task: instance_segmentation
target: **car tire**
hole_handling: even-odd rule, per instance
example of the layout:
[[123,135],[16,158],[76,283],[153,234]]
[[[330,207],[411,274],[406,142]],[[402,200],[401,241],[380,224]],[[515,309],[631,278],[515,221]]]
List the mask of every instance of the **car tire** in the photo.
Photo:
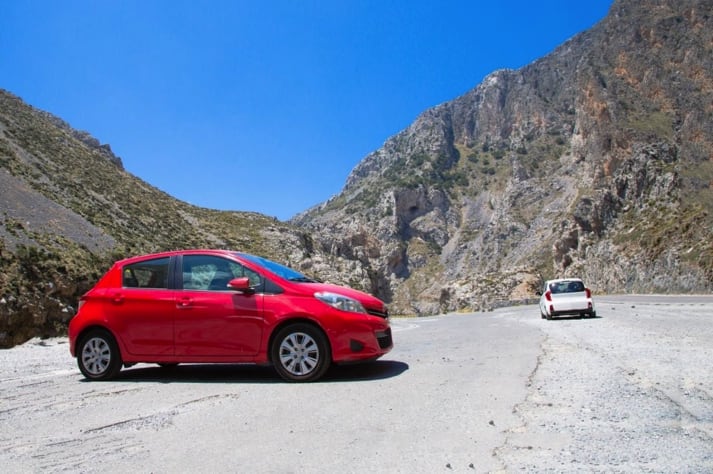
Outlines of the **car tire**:
[[82,374],[89,380],[107,380],[116,376],[122,368],[122,358],[117,344],[115,339],[108,331],[101,329],[95,329],[90,331],[82,337],[77,347],[77,363]]
[[329,346],[325,335],[320,329],[312,325],[303,323],[295,323],[280,329],[274,338],[271,349],[271,359],[276,370],[283,379],[290,382],[310,382],[315,381],[322,377],[331,364],[331,357],[329,351]]
[[545,317],[547,320],[551,320],[552,318],[553,317],[549,314],[546,314]]

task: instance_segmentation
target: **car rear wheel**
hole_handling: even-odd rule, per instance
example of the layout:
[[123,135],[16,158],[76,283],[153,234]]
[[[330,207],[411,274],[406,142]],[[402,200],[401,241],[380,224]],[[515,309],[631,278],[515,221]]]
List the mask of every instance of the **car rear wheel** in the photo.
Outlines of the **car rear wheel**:
[[105,380],[110,379],[117,375],[121,369],[122,361],[118,346],[114,338],[109,332],[100,329],[96,329],[89,332],[82,338],[78,347],[77,358],[78,365],[81,372],[87,379],[94,380]]
[[271,350],[272,361],[279,375],[284,379],[291,382],[309,382],[317,380],[325,373],[331,362],[326,337],[320,329],[308,324],[299,323],[287,326],[279,331],[274,339]]

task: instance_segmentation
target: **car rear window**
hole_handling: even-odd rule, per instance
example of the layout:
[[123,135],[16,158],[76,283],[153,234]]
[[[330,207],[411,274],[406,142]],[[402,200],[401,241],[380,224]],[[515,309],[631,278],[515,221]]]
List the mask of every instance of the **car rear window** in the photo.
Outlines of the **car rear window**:
[[553,294],[564,293],[569,293],[582,292],[585,290],[583,282],[579,281],[563,281],[563,282],[550,283],[550,290]]
[[122,273],[122,283],[123,287],[132,288],[168,288],[168,279],[169,257],[154,259],[140,262],[125,266]]

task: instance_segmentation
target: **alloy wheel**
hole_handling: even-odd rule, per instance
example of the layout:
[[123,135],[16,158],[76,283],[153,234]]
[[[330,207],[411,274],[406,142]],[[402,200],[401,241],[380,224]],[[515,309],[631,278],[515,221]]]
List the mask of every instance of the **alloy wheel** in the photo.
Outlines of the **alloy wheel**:
[[111,347],[106,339],[99,337],[93,337],[84,343],[81,356],[82,363],[88,372],[94,376],[100,376],[108,370],[110,366],[112,354]]
[[280,363],[289,373],[295,376],[304,376],[315,370],[319,362],[320,356],[320,351],[317,342],[309,335],[303,332],[296,332],[290,334],[282,340],[279,350]]

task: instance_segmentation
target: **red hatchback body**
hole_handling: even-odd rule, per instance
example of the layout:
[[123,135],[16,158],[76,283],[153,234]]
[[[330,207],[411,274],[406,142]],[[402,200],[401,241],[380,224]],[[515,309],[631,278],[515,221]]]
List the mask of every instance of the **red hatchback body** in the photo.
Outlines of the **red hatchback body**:
[[123,368],[140,362],[173,366],[180,363],[244,363],[273,364],[280,376],[289,381],[311,381],[319,379],[332,363],[358,362],[377,359],[392,349],[392,339],[387,309],[381,300],[360,291],[314,281],[294,270],[263,258],[243,253],[223,250],[184,250],[141,256],[118,261],[80,301],[78,314],[69,323],[70,350],[84,376],[92,380],[110,379]]

